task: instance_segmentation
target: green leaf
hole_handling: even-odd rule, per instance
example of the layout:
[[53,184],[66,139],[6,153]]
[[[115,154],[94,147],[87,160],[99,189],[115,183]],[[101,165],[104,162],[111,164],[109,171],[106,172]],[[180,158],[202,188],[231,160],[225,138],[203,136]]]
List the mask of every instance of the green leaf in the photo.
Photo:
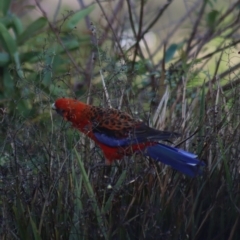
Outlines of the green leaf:
[[107,213],[109,212],[107,211],[110,211],[114,197],[118,191],[122,186],[122,185],[126,178],[127,171],[125,170],[124,170],[119,178],[117,182],[113,188],[112,192],[105,204],[104,208],[104,212]]
[[31,51],[23,53],[20,55],[20,57],[21,62],[34,62],[39,61],[38,55],[39,57],[40,53],[41,52],[35,51]]
[[12,58],[13,56],[17,51],[17,46],[15,41],[12,36],[11,36],[9,32],[1,22],[0,25],[0,42],[2,45],[5,51],[7,51],[11,56]]
[[83,178],[83,182],[85,186],[85,188],[89,198],[90,198],[90,202],[92,205],[93,211],[95,212],[99,226],[99,228],[101,231],[105,239],[109,239],[107,237],[106,228],[107,224],[106,220],[103,216],[98,205],[98,203],[97,199],[95,195],[91,184],[87,173],[85,169],[84,164],[77,151],[75,147],[74,150],[74,151],[78,161],[79,167],[79,169],[81,173]]
[[35,240],[41,240],[42,239],[38,230],[35,222],[34,221],[31,216],[31,213],[28,207],[28,212],[30,220],[30,225],[31,223],[32,230],[34,237]]
[[8,15],[9,16],[5,16],[1,18],[0,19],[0,23],[2,23],[5,27],[5,28],[9,29],[11,27],[12,23],[12,17]]
[[13,28],[16,35],[17,36],[18,36],[23,32],[23,28],[22,23],[18,17],[14,15],[12,17],[12,28]]
[[22,99],[18,101],[16,105],[16,109],[20,115],[21,114],[23,117],[27,117],[29,115],[30,111],[30,110],[28,106],[27,100]]
[[9,53],[12,59],[15,63],[16,64],[17,72],[20,78],[23,78],[23,73],[21,69],[20,59],[19,58],[19,54],[17,50],[17,47],[15,39],[13,38],[3,24],[0,23],[0,42],[5,50],[6,51]]
[[93,5],[89,7],[84,9],[77,12],[67,19],[66,23],[64,25],[63,30],[66,31],[74,29],[79,22],[80,21],[85,17],[91,13],[93,11],[94,7]]
[[176,44],[171,44],[169,48],[166,50],[165,57],[165,61],[166,63],[170,61],[170,59],[171,61],[173,57],[178,48],[178,45]]
[[145,60],[140,60],[137,62],[135,62],[134,67],[134,71],[137,73],[135,74],[141,75],[146,74],[147,70],[148,60],[143,59]]
[[213,28],[215,25],[217,18],[219,14],[219,11],[215,10],[212,10],[209,14],[208,12],[207,19],[207,23],[210,28]]
[[24,76],[23,72],[21,68],[21,64],[19,54],[19,52],[15,52],[13,56],[14,61],[16,65],[16,70],[18,74],[18,75],[22,80],[24,77]]
[[3,78],[4,94],[7,97],[12,96],[12,95],[14,91],[14,83],[12,78],[7,68],[4,68]]
[[18,41],[18,45],[21,45],[28,40],[33,37],[36,33],[37,32],[43,28],[47,23],[47,19],[43,17],[41,17],[39,18],[27,27],[25,31],[19,36]]
[[79,44],[78,40],[74,39],[62,39],[62,40],[64,47],[63,49],[63,47],[58,45],[55,49],[56,53],[64,53],[66,48],[68,50],[73,50],[79,48]]
[[3,15],[6,15],[9,9],[11,2],[11,0],[1,0],[0,3],[0,10],[2,11]]
[[0,67],[4,67],[5,66],[9,63],[10,59],[10,57],[8,53],[6,53],[0,52]]

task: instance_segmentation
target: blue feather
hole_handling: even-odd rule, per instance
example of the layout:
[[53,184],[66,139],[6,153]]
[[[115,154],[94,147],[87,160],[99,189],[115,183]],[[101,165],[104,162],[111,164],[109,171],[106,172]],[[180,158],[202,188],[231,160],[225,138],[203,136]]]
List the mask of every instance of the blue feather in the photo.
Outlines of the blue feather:
[[157,161],[159,161],[166,164],[171,166],[172,168],[181,172],[191,177],[197,176],[198,175],[202,173],[201,166],[205,166],[205,163],[201,162],[197,157],[195,154],[190,153],[183,150],[172,147],[162,144],[158,143],[158,144],[146,148],[143,154],[152,158]]
[[125,147],[133,144],[140,143],[140,141],[139,140],[135,138],[136,139],[130,138],[124,138],[120,139],[114,138],[112,136],[110,137],[107,135],[103,133],[101,133],[95,132],[94,134],[97,140],[102,143],[108,146],[113,147]]
[[[188,152],[181,149],[176,148],[165,145],[164,144],[156,143],[156,145],[150,146],[146,148],[143,152],[144,155],[152,158],[157,161],[159,161],[167,165],[169,165],[174,169],[179,171],[191,177],[197,176],[202,173],[201,167],[206,165],[198,159],[197,160],[197,155]],[[97,140],[102,143],[108,146],[113,147],[124,147],[142,142],[135,138],[126,138],[120,139],[114,138],[102,133],[95,132],[94,134]]]

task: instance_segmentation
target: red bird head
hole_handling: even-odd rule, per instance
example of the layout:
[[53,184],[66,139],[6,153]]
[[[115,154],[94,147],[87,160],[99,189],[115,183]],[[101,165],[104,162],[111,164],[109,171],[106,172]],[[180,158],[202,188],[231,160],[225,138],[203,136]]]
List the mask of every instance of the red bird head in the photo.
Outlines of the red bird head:
[[59,100],[58,98],[54,104],[52,104],[52,109],[56,110],[57,113],[61,115],[64,119],[68,121],[72,121],[75,119],[80,119],[80,118],[84,111],[86,104],[83,103],[76,100],[77,99],[64,98],[60,98]]

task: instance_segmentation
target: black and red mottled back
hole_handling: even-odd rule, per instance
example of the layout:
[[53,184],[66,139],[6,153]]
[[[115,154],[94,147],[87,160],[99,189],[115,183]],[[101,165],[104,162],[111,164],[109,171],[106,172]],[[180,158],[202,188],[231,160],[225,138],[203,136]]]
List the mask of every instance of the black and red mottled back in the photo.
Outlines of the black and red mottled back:
[[161,131],[151,128],[141,121],[133,118],[128,114],[124,112],[120,111],[116,109],[104,109],[99,107],[91,106],[91,121],[93,125],[93,132],[102,132],[108,135],[118,138],[133,137],[139,140],[139,142],[145,141],[162,140],[168,140],[175,137],[179,137],[179,134],[171,132]]

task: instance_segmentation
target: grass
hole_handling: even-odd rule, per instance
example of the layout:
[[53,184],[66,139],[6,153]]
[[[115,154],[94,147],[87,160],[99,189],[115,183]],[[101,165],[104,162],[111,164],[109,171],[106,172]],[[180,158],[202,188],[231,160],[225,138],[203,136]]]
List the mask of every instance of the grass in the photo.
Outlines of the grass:
[[[170,168],[139,156],[134,156],[113,165],[107,175],[105,167],[98,164],[103,160],[101,153],[85,139],[72,129],[67,129],[65,124],[54,113],[51,132],[42,131],[43,127],[15,126],[8,130],[8,136],[5,140],[2,157],[6,158],[6,163],[1,165],[1,200],[2,224],[1,228],[3,239],[11,239],[15,238],[26,239],[89,239],[144,239],[203,239],[237,239],[238,235],[239,213],[239,171],[237,147],[239,143],[238,134],[233,131],[238,131],[238,113],[232,110],[238,102],[234,102],[226,116],[226,106],[219,106],[219,111],[214,121],[207,111],[201,110],[198,126],[202,126],[200,133],[204,136],[196,142],[196,146],[202,146],[200,157],[208,164],[202,176],[192,179],[174,171]],[[200,94],[199,105],[206,109],[203,99],[207,97],[203,90]],[[191,124],[194,112],[188,120],[187,125]],[[200,136],[189,140],[193,144]],[[193,147],[189,146],[189,150],[194,151]],[[218,97],[219,102],[225,99]]]

